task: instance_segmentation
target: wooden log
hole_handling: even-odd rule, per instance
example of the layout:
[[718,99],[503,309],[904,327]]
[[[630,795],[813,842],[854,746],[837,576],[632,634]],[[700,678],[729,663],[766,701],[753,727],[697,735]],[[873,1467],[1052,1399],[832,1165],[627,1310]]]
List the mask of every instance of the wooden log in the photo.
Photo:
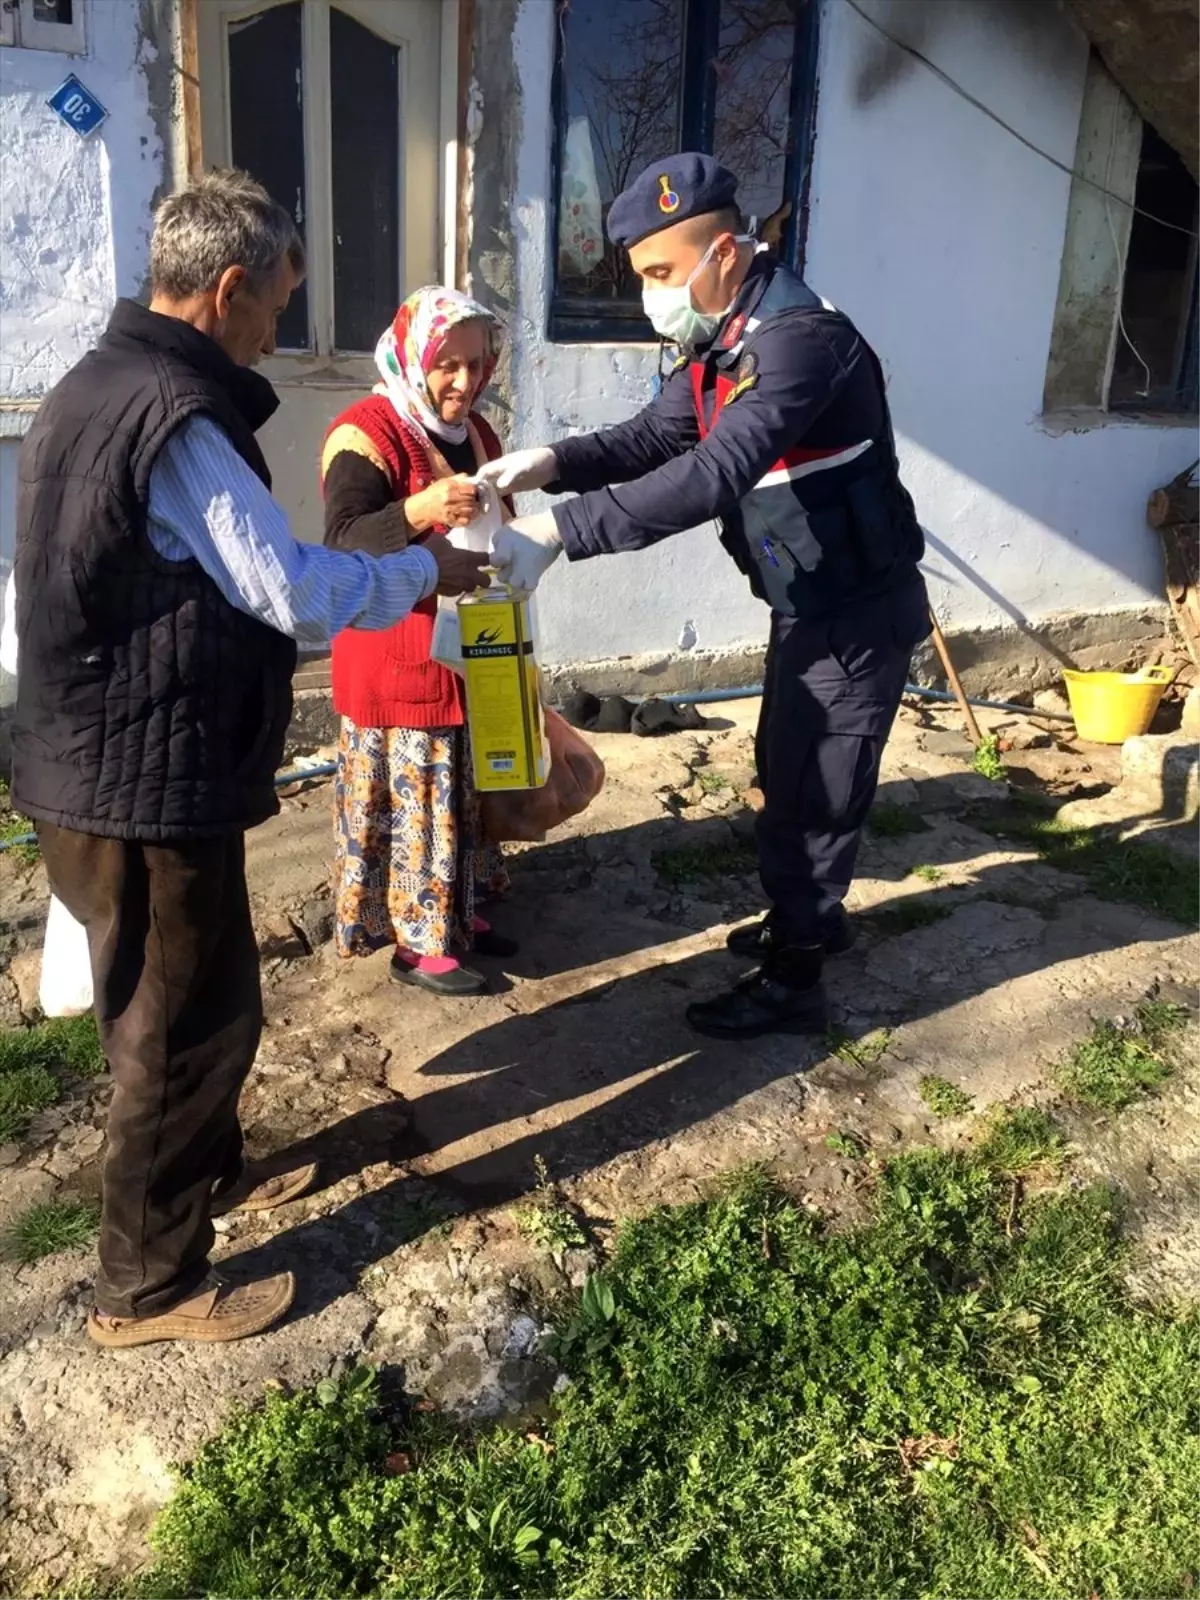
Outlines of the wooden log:
[[1197,462],[1150,496],[1147,508],[1148,523],[1157,531],[1164,559],[1166,593],[1175,623],[1192,661],[1200,664],[1200,510],[1200,487],[1190,481],[1200,463]]
[[1156,529],[1170,525],[1196,525],[1200,520],[1200,486],[1184,484],[1180,486],[1177,482],[1169,486],[1155,490],[1149,498],[1147,516],[1150,526]]

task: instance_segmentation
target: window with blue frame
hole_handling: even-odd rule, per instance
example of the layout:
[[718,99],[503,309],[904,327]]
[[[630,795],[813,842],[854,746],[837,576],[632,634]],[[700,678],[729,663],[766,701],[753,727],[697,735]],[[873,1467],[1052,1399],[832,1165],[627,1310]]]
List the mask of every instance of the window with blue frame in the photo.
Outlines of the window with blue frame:
[[557,46],[553,91],[555,283],[550,313],[550,336],[557,340],[654,340],[640,307],[640,289],[624,251],[609,245],[603,229],[611,203],[631,179],[656,158],[683,149],[709,151],[740,176],[739,202],[745,215],[761,224],[792,202],[778,234],[783,258],[800,266],[816,59],[816,0],[556,0]]

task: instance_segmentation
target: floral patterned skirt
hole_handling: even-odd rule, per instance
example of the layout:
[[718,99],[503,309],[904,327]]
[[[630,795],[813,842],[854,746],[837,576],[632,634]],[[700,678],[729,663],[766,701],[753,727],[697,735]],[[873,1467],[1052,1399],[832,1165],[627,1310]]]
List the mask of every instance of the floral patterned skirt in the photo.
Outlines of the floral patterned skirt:
[[336,949],[341,956],[365,955],[390,945],[401,945],[421,956],[441,958],[470,947],[476,899],[508,887],[500,849],[483,839],[466,727],[422,729],[360,727],[343,717],[335,778],[335,864]]

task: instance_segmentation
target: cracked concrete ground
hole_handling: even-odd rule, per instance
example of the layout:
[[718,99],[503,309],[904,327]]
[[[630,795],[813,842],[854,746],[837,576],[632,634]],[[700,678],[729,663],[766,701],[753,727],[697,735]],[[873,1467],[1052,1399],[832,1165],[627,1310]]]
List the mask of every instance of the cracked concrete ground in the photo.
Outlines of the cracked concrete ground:
[[[250,837],[250,875],[264,965],[268,1030],[242,1106],[252,1148],[322,1159],[322,1190],[273,1214],[222,1219],[218,1251],[231,1274],[295,1268],[301,1285],[295,1312],[281,1330],[237,1346],[99,1353],[82,1333],[93,1263],[89,1251],[69,1252],[24,1269],[0,1264],[0,1586],[37,1592],[79,1570],[130,1566],[170,1486],[169,1465],[191,1453],[234,1401],[253,1402],[268,1384],[305,1384],[362,1355],[402,1368],[405,1384],[465,1417],[515,1413],[543,1402],[556,1377],[535,1346],[547,1302],[582,1278],[616,1221],[657,1203],[694,1198],[717,1175],[746,1161],[765,1161],[836,1222],[862,1214],[858,1173],[825,1143],[831,1130],[854,1132],[883,1153],[917,1142],[968,1140],[971,1117],[935,1124],[917,1090],[927,1072],[959,1084],[980,1112],[998,1101],[1053,1100],[1052,1064],[1100,1018],[1128,1013],[1149,990],[1194,1001],[1197,936],[1136,907],[1097,900],[1086,884],[979,826],[1006,790],[974,775],[954,717],[906,707],[887,751],[877,824],[865,844],[850,904],[862,930],[859,945],[828,972],[843,1044],[782,1038],[741,1045],[698,1040],[681,1020],[685,1004],[737,975],[723,945],[727,927],[761,906],[747,851],[754,703],[720,706],[708,732],[650,740],[597,738],[610,775],[598,804],[548,843],[515,856],[513,895],[495,921],[523,942],[519,958],[491,969],[493,995],[451,1004],[387,984],[387,956],[339,964],[328,941],[329,788],[314,785],[289,797],[279,818]],[[1195,1075],[1180,1074],[1161,1095],[1112,1119],[1064,1116],[1078,1149],[1073,1171],[1118,1180],[1129,1192],[1139,1294],[1193,1294],[1199,1263]],[[100,1080],[40,1117],[23,1144],[0,1152],[0,1229],[35,1199],[96,1194],[107,1086]],[[1105,793],[1120,777],[1119,752],[1059,746],[1045,725],[1018,720],[1003,728],[1013,781],[1077,799]],[[9,1002],[29,1008],[36,988],[36,920],[46,894],[39,871],[4,864],[0,909],[10,931]],[[538,1158],[591,1230],[589,1247],[552,1259],[523,1238],[514,1215],[535,1183]]]

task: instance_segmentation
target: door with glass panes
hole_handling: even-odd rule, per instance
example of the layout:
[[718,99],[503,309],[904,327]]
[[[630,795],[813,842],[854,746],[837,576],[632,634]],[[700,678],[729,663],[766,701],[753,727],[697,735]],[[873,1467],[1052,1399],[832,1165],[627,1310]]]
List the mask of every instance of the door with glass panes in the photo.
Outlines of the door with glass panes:
[[261,434],[279,498],[290,513],[297,537],[319,543],[322,533],[318,472],[321,441],[333,416],[377,381],[372,350],[405,294],[441,275],[444,203],[442,191],[442,0],[201,0],[197,13],[204,164],[237,166],[251,172],[297,218],[308,255],[308,277],[279,323],[277,355],[261,367],[279,391],[281,408]]

